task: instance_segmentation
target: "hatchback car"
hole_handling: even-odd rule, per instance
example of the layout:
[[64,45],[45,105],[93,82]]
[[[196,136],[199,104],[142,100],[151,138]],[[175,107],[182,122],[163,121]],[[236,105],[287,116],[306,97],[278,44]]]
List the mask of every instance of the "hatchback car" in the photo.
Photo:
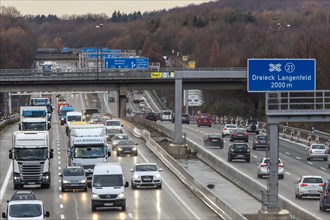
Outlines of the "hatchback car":
[[228,150],[228,161],[230,162],[234,159],[239,159],[247,161],[245,162],[250,162],[250,150],[247,144],[243,143],[234,143],[232,144],[231,144]]
[[210,114],[200,114],[197,120],[197,125],[198,127],[203,126],[207,126],[211,127],[212,125],[212,118]]
[[258,148],[264,148],[269,149],[270,143],[269,139],[267,135],[258,135],[254,137],[252,146],[253,150],[256,150]]
[[230,142],[236,141],[237,140],[241,140],[247,142],[248,142],[248,132],[247,134],[246,130],[242,129],[236,129],[234,130],[233,130],[230,136]]
[[330,209],[330,179],[329,179],[325,181],[323,186],[320,192],[320,198],[319,209],[322,211],[327,211],[325,210]]
[[116,147],[117,157],[123,155],[132,155],[137,156],[138,154],[138,144],[133,141],[134,140],[122,140],[118,142]]
[[307,148],[307,160],[310,160],[316,158],[323,159],[325,161],[329,160],[328,159],[328,151],[325,145],[323,144],[312,144],[308,147]]
[[225,125],[222,131],[222,137],[224,137],[228,135],[231,135],[232,131],[239,128],[237,126],[236,124],[225,124]]
[[322,177],[320,176],[301,176],[295,183],[295,197],[299,199],[300,199],[304,196],[320,196],[321,193],[320,193],[324,184],[324,181]]
[[214,133],[209,133],[211,134],[206,134],[203,139],[204,145],[211,146],[216,146],[222,149],[224,148],[224,142],[220,134]]
[[[259,178],[263,178],[261,177],[269,175],[269,164],[270,158],[266,157],[263,157],[259,163],[257,163],[257,177]],[[279,179],[284,179],[284,165],[281,159],[278,159],[278,173]]]
[[112,149],[116,149],[116,147],[119,141],[124,140],[129,140],[129,136],[127,134],[123,134],[123,133],[121,134],[115,134],[111,139],[111,143]]
[[145,116],[145,119],[150,120],[156,122],[158,118],[157,117],[157,113],[153,112],[147,112]]
[[258,120],[254,119],[248,119],[246,122],[246,123],[245,127],[247,132],[252,132],[258,134],[259,134],[259,124]]
[[[186,113],[182,113],[181,120],[182,120],[182,124],[186,123],[184,124],[190,124],[190,115]],[[173,113],[172,123],[175,123],[175,116]]]
[[162,188],[162,180],[161,176],[159,172],[162,171],[162,168],[158,168],[158,167],[156,163],[137,163],[131,170],[132,173],[131,178],[131,187],[132,189],[136,189],[138,187],[153,187]]
[[36,200],[37,198],[35,194],[30,190],[19,190],[21,191],[16,191],[12,196],[10,200],[10,201],[17,200]]
[[61,184],[62,192],[64,192],[67,190],[80,190],[87,191],[87,178],[85,174],[85,172],[82,166],[67,166],[67,167],[63,169],[63,173],[59,175],[61,178]]

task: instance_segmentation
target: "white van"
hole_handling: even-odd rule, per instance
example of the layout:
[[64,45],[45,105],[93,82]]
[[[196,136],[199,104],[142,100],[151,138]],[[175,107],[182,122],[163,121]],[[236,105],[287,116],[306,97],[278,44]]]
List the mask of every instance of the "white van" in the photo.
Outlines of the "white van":
[[124,211],[126,210],[126,205],[125,188],[129,186],[129,182],[125,181],[121,165],[117,163],[101,163],[95,165],[93,173],[92,182],[92,198],[91,196],[92,211],[96,211],[97,207],[121,207],[121,210]]
[[173,114],[172,110],[162,110],[161,113],[160,117],[161,121],[172,121],[173,115]]
[[112,119],[110,120],[106,120],[106,123],[105,121],[106,128],[107,140],[110,140],[114,135],[119,133],[123,133],[122,129],[123,125],[121,124],[120,120]]
[[43,220],[49,217],[50,217],[50,215],[49,211],[45,211],[44,208],[43,202],[40,200],[10,200],[12,201],[8,201],[6,212],[2,212],[2,218],[9,220],[13,219],[18,220],[16,219],[25,220]]

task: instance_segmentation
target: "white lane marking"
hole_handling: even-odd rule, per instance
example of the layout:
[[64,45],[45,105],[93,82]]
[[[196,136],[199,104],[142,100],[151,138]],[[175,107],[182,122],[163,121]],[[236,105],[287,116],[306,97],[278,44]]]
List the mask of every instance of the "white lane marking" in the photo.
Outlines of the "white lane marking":
[[324,170],[328,170],[326,168],[322,167],[320,167],[320,169]]
[[58,167],[59,170],[61,170],[61,167]]
[[5,190],[8,184],[13,168],[13,163],[11,162],[9,166],[8,170],[3,183],[1,187],[0,196],[0,201],[2,201],[3,196],[5,192]]
[[60,217],[62,219],[64,219],[65,218],[63,214],[61,214]]
[[61,161],[58,161],[58,164],[61,164]]
[[60,204],[60,208],[62,209],[63,208],[63,204]]
[[59,199],[62,199],[62,194],[60,194],[59,197]]
[[128,216],[131,218],[134,216],[130,213],[128,213]]
[[291,175],[289,172],[285,172],[285,174],[290,175]]
[[290,155],[290,153],[289,152],[285,152],[286,155]]
[[58,159],[61,159],[61,156],[58,156]]
[[61,191],[61,187],[59,187],[59,191]]
[[259,158],[255,155],[253,155],[254,158]]
[[301,158],[300,157],[296,157],[296,159],[300,160]]
[[[203,218],[201,218],[186,204],[181,198],[168,183],[166,180],[162,179],[162,180],[164,183],[172,193],[179,201],[179,202],[185,206],[185,207],[195,218],[199,220]],[[140,157],[141,155],[146,162],[149,162],[145,156],[141,153],[140,152]]]
[[61,154],[59,150],[58,153],[59,154]]
[[61,182],[61,180],[58,181]]
[[313,163],[308,161],[307,163],[311,165],[313,165]]

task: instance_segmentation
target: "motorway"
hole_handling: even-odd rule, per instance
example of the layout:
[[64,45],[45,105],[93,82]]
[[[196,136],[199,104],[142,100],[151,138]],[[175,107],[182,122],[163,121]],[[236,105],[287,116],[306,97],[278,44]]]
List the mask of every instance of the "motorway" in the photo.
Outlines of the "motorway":
[[[321,219],[329,219],[329,212],[323,212],[319,211],[319,198],[312,197],[299,200],[295,198],[294,187],[294,183],[301,175],[314,175],[321,176],[325,179],[330,179],[330,172],[327,166],[327,162],[320,160],[307,161],[306,156],[306,146],[302,144],[297,143],[286,140],[280,139],[279,145],[280,149],[279,157],[281,158],[285,166],[285,172],[284,179],[279,181],[279,194],[289,200],[306,210],[312,213]],[[266,150],[251,150],[251,163],[247,163],[244,161],[239,161],[227,162],[237,169],[246,174],[252,179],[267,186],[267,179],[265,178],[261,179],[257,178],[256,167],[257,169],[257,164],[266,154]],[[183,127],[183,132],[186,133],[187,138],[200,146],[203,146],[202,137],[207,133],[221,133],[222,126],[213,126],[212,128],[204,127],[199,127],[195,124],[185,125]],[[227,159],[228,148],[230,144],[228,136],[225,140],[224,149],[210,148],[206,147],[209,152],[226,161]],[[167,122],[157,122],[170,129],[174,131],[174,124]],[[250,149],[252,149],[252,141],[254,134],[249,134],[249,143]]]
[[[24,187],[28,189],[32,189],[39,199],[43,200],[45,204],[45,210],[49,210],[51,215],[49,219],[221,219],[216,214],[193,194],[171,171],[167,169],[151,151],[147,148],[142,140],[130,135],[139,145],[139,157],[123,157],[117,158],[114,152],[108,162],[119,162],[122,166],[126,180],[130,183],[130,170],[135,163],[148,161],[158,163],[163,170],[161,174],[164,182],[162,189],[145,189],[133,190],[128,187],[126,191],[127,201],[127,211],[123,212],[116,208],[110,209],[103,209],[93,213],[91,210],[90,198],[91,194],[90,188],[87,192],[61,192],[59,174],[67,164],[67,138],[64,127],[60,125],[55,108],[52,126],[50,131],[52,147],[54,150],[54,157],[51,161],[52,174],[51,172],[52,184],[49,189],[41,189],[37,186]],[[10,174],[10,166],[11,162],[8,158],[8,151],[11,147],[11,137],[13,131],[18,130],[18,126],[14,125],[6,129],[0,136],[1,146],[1,162],[0,160],[1,174],[0,179],[2,183],[1,190],[1,211],[5,210],[6,202],[10,198],[14,191]],[[92,95],[87,99],[81,94],[76,93],[70,95],[66,93],[66,100],[80,112],[86,105],[91,107],[95,106]],[[101,108],[108,108],[108,111],[115,110],[114,106],[105,105]],[[85,100],[91,100],[93,101],[85,103]]]
[[[160,190],[135,190],[127,189],[127,212],[122,212],[116,209],[104,210],[95,213],[91,213],[90,200],[90,189],[86,192],[61,192],[58,175],[67,163],[66,151],[67,141],[64,127],[61,127],[55,109],[51,131],[52,143],[55,153],[52,162],[52,185],[50,189],[41,189],[37,187],[31,187],[37,196],[45,202],[45,209],[51,211],[51,219],[107,219],[111,218],[120,219],[221,219],[215,214],[175,177],[145,145],[142,140],[130,135],[132,139],[139,143],[139,156],[118,158],[113,154],[109,161],[122,163],[126,180],[130,181],[130,170],[135,163],[144,161],[157,162],[164,170],[161,174],[164,181],[164,187]],[[326,161],[306,161],[306,145],[280,139],[280,157],[285,165],[285,175],[284,180],[279,180],[279,194],[322,219],[329,219],[329,212],[322,213],[318,208],[319,198],[297,200],[294,195],[294,182],[302,175],[321,175],[324,179],[330,178],[330,174]],[[1,187],[1,210],[5,209],[5,202],[14,192],[10,175],[8,184],[5,189],[8,177],[7,172],[10,166],[10,161],[8,157],[8,151],[11,146],[11,135],[13,131],[18,130],[18,126],[14,125],[6,129],[0,136],[1,150],[0,164],[1,170],[0,182],[4,183]],[[117,107],[115,103],[108,104],[105,96],[99,95],[99,99],[92,95],[85,96],[79,93],[69,94],[65,94],[68,101],[79,111],[87,107],[93,107],[97,104],[104,112],[117,112]],[[267,152],[260,150],[256,151],[252,150],[251,163],[235,161],[229,164],[248,175],[252,179],[266,185],[268,179],[257,179],[256,174],[256,165]],[[183,125],[183,130],[188,139],[203,147],[202,138],[206,133],[221,132],[221,126],[215,126],[211,128],[203,127],[198,128],[196,124]],[[200,170],[211,169],[206,167],[201,168],[201,163],[182,159],[181,163],[192,173],[204,179],[204,183],[213,182],[216,174],[209,177],[205,175],[197,175]],[[229,141],[226,137],[224,149],[207,148],[209,152],[226,161]],[[243,193],[236,193],[232,198],[225,197],[226,202],[231,202],[233,206],[243,199]],[[174,130],[174,124],[167,122],[156,122],[168,128]],[[251,146],[253,135],[250,135],[249,145]],[[257,213],[255,205],[252,212]],[[102,100],[101,104],[97,100]]]

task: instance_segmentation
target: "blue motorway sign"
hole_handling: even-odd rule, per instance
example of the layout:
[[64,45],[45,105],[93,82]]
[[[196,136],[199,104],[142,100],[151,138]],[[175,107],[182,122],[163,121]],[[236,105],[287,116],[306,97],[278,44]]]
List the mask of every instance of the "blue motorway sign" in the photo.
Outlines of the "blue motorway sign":
[[314,91],[316,88],[316,59],[248,59],[247,70],[247,86],[248,92],[290,91]]
[[148,58],[142,57],[144,58],[105,58],[104,62],[105,64],[104,68],[107,69],[148,69]]

